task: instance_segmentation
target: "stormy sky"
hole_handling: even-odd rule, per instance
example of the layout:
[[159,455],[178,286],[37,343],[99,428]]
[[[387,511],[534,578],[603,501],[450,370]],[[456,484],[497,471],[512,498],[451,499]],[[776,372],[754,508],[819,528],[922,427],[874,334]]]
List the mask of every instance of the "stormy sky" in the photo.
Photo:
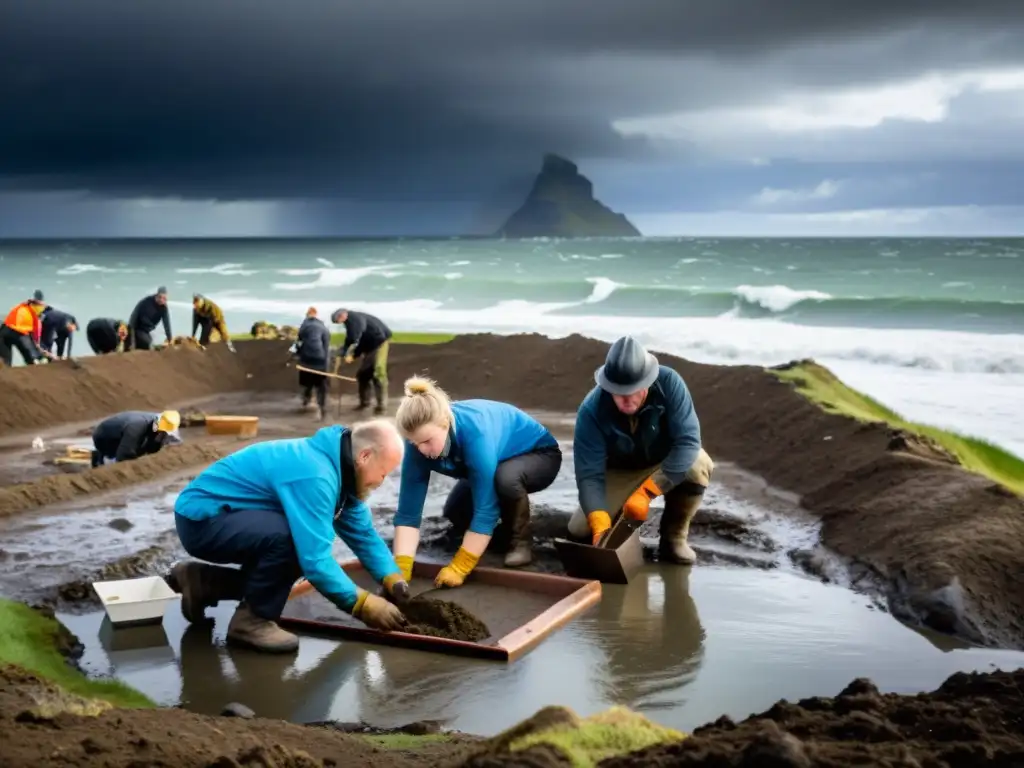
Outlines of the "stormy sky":
[[455,234],[491,228],[521,199],[548,150],[572,158],[593,182],[600,200],[629,216],[645,234],[1016,234],[1024,231],[1024,2],[1006,0],[504,0],[0,0],[0,236],[102,236]]

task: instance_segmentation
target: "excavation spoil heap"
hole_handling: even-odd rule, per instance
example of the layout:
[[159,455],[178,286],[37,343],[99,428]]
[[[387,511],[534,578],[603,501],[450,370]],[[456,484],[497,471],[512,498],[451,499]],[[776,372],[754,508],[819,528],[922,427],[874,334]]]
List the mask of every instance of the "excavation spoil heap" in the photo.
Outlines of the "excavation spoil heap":
[[457,603],[419,596],[414,598],[401,608],[409,623],[403,630],[415,634],[441,638],[473,642],[479,642],[490,636],[490,630],[482,621]]

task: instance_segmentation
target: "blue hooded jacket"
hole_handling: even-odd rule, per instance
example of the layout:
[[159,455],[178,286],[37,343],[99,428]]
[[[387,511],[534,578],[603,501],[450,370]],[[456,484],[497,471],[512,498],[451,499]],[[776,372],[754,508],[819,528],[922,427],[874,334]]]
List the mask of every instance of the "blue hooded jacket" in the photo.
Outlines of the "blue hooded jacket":
[[500,516],[500,512],[494,478],[499,462],[544,447],[557,447],[557,441],[545,427],[523,411],[507,403],[480,399],[452,402],[454,424],[450,431],[451,443],[448,455],[430,460],[407,442],[402,466],[399,499],[394,525],[419,528],[432,470],[452,478],[469,478],[475,510],[468,530],[484,535],[492,535]]
[[341,609],[350,612],[357,599],[357,588],[332,556],[335,533],[346,543],[376,581],[400,572],[388,548],[375,530],[368,505],[354,496],[355,489],[348,430],[340,425],[320,429],[308,438],[274,440],[248,446],[215,462],[189,483],[176,500],[175,511],[184,517],[197,521],[213,517],[226,509],[279,511],[286,516],[303,573],[316,589]]

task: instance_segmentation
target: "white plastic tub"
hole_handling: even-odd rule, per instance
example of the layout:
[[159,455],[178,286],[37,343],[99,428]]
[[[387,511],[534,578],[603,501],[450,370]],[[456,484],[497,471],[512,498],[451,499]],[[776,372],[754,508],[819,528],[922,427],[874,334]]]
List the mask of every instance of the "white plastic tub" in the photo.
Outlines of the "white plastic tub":
[[111,624],[117,626],[156,623],[162,622],[168,604],[181,597],[170,588],[162,577],[154,576],[122,580],[93,582],[92,586],[101,600]]

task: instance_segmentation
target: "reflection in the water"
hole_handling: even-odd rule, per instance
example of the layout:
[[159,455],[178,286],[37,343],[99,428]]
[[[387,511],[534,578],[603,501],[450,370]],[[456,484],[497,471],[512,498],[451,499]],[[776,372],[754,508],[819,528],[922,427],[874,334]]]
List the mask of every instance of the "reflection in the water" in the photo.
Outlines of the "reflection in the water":
[[593,634],[592,639],[606,657],[600,680],[602,696],[606,701],[648,711],[677,706],[684,699],[681,691],[696,675],[702,662],[704,633],[695,603],[689,592],[690,566],[668,566],[657,570],[649,568],[641,572],[627,585],[622,587],[606,585],[598,615],[601,631]]

